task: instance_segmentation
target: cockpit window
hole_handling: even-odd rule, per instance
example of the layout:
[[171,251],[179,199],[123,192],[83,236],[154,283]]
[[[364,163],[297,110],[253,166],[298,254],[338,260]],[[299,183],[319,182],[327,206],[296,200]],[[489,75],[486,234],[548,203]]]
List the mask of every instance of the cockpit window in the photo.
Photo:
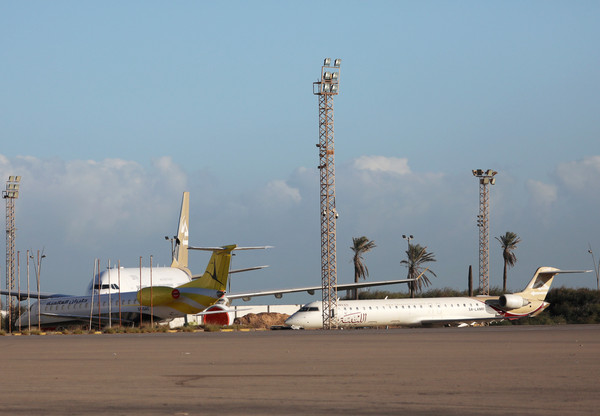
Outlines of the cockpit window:
[[302,312],[314,312],[319,311],[318,307],[314,307],[302,306],[299,311]]
[[119,288],[120,287],[116,284],[105,284],[99,285],[101,284],[95,284],[94,287],[95,290],[102,289],[113,289],[118,290]]

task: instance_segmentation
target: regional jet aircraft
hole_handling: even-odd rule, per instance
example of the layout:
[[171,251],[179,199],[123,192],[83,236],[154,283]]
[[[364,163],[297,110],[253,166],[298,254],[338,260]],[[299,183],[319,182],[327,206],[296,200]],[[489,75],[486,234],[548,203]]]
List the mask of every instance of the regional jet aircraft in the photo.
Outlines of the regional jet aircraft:
[[[498,321],[506,319],[513,320],[537,315],[550,305],[544,300],[555,275],[562,273],[581,273],[590,271],[567,271],[549,267],[539,267],[524,291],[513,294],[507,294],[497,297],[486,296],[470,297],[456,297],[401,299],[358,300],[338,301],[337,320],[340,326],[346,327],[393,326],[431,326],[448,324],[471,325],[480,322]],[[286,325],[295,328],[313,329],[322,328],[323,320],[321,309],[321,302],[313,302],[304,306],[285,321]]]
[[[119,322],[125,324],[154,321],[164,321],[189,314],[204,315],[204,322],[224,325],[231,324],[234,314],[229,305],[231,300],[238,299],[248,300],[253,297],[271,295],[280,298],[283,294],[304,291],[313,294],[322,287],[318,286],[231,294],[226,294],[227,282],[230,273],[259,269],[268,266],[261,266],[238,270],[229,270],[232,250],[264,249],[269,247],[238,247],[234,245],[219,247],[189,247],[189,192],[184,192],[171,267],[107,269],[95,276],[88,288],[88,293],[83,296],[75,296],[45,293],[32,293],[0,291],[0,293],[23,299],[28,297],[41,299],[23,314],[16,325],[39,325],[45,327],[61,327],[91,323],[96,326],[104,326],[111,322]],[[203,275],[193,276],[188,267],[188,250],[199,250],[212,251],[212,255]],[[357,283],[338,285],[339,290],[404,283],[411,281],[411,279],[389,281]]]

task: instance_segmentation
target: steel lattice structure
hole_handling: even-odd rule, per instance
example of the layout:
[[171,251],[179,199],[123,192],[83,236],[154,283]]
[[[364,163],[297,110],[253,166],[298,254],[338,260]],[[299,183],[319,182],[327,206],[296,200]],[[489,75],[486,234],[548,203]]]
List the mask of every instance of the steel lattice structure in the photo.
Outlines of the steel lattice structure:
[[[14,291],[15,287],[15,239],[16,237],[14,201],[18,198],[19,188],[20,176],[10,176],[6,184],[6,190],[3,191],[3,197],[6,201],[6,289],[10,292]],[[14,298],[9,295],[7,300],[9,316],[10,316],[14,309]]]
[[319,150],[320,194],[321,236],[321,261],[323,329],[334,329],[338,327],[337,314],[337,274],[336,251],[336,222],[338,215],[336,210],[335,191],[334,124],[333,97],[339,93],[340,60],[336,59],[332,67],[330,58],[326,58],[321,70],[321,79],[313,84],[313,94],[318,95],[319,103],[319,142],[317,146]]
[[489,295],[489,210],[490,206],[489,201],[489,185],[494,185],[497,172],[490,169],[486,171],[480,169],[472,171],[473,175],[479,178],[479,214],[477,217],[477,223],[479,230],[479,295]]

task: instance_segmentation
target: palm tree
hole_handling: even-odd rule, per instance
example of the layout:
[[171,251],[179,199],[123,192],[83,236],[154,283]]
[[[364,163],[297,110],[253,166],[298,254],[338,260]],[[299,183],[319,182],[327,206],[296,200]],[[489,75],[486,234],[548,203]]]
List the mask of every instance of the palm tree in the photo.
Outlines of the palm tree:
[[513,267],[517,261],[516,255],[514,254],[513,250],[517,248],[517,244],[521,242],[521,240],[514,232],[507,231],[504,235],[499,237],[495,237],[501,244],[503,251],[504,266],[503,277],[503,292],[506,293],[507,281],[507,267]]
[[409,241],[408,245],[408,249],[406,252],[407,256],[407,260],[403,260],[399,263],[406,265],[408,269],[408,273],[407,278],[411,279],[415,279],[421,275],[421,277],[417,280],[409,283],[410,296],[414,298],[416,292],[421,291],[424,285],[426,287],[432,284],[426,274],[429,273],[436,278],[436,274],[428,268],[424,269],[423,267],[425,263],[434,262],[436,261],[433,253],[427,251],[427,247],[423,247],[418,244],[411,244]]
[[[369,274],[368,269],[365,265],[363,255],[368,252],[372,249],[376,247],[375,243],[364,236],[357,238],[353,237],[353,246],[350,247],[354,253],[353,259],[354,269],[354,277],[355,283],[358,283],[361,277],[365,279]],[[358,300],[358,290],[354,289],[353,297]]]

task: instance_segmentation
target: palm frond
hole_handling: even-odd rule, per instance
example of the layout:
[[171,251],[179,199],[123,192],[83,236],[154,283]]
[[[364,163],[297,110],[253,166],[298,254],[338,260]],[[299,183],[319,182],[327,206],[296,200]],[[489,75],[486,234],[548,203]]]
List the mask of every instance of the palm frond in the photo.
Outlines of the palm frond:
[[408,243],[408,249],[406,252],[407,256],[407,260],[402,260],[399,262],[408,268],[408,273],[407,278],[414,279],[422,273],[421,278],[408,284],[412,291],[410,292],[421,291],[423,287],[428,287],[431,283],[427,275],[428,273],[432,276],[436,277],[436,273],[429,269],[424,267],[425,264],[436,261],[434,253],[428,252],[426,247],[421,246],[418,244],[412,244]]

